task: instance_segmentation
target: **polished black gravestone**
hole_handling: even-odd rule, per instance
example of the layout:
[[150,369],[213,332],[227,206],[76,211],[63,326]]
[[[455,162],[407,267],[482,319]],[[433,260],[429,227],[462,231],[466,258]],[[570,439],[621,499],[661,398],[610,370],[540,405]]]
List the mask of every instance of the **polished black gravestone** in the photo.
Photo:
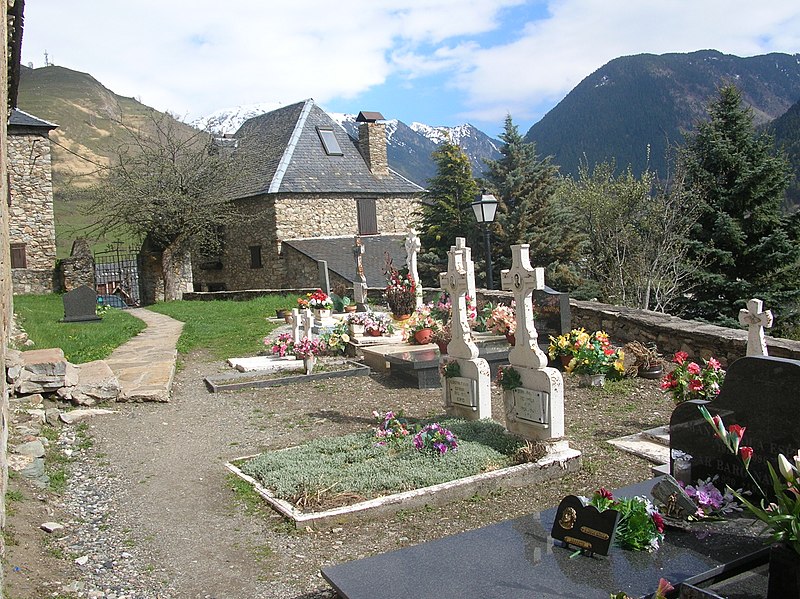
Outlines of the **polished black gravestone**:
[[61,322],[84,322],[97,321],[102,320],[96,315],[97,297],[96,292],[90,287],[83,285],[63,295],[64,317]]
[[[405,599],[409,597],[476,599],[538,598],[608,598],[610,593],[623,591],[634,597],[648,596],[655,591],[662,576],[676,586],[684,582],[700,585],[765,563],[769,550],[756,535],[762,528],[761,523],[749,519],[696,523],[687,531],[668,531],[662,547],[653,553],[627,551],[612,546],[607,556],[572,556],[573,550],[555,546],[550,534],[557,512],[553,509],[376,556],[324,568],[321,573],[343,599]],[[614,497],[628,497],[648,494],[655,481],[647,481],[614,492]]]
[[772,487],[767,467],[768,461],[776,465],[778,452],[788,457],[794,455],[800,446],[800,361],[778,358],[757,356],[741,358],[730,365],[719,395],[712,401],[690,401],[678,405],[672,413],[670,424],[671,470],[676,478],[675,459],[680,453],[688,455],[684,464],[688,463],[689,471],[683,482],[719,476],[717,487],[721,489],[728,485],[735,489],[747,489],[757,493],[743,466],[742,460],[728,451],[720,440],[716,439],[711,427],[700,414],[697,406],[704,405],[712,415],[720,415],[726,427],[736,424],[746,428],[741,444],[754,450],[749,470],[765,492]]
[[547,344],[549,336],[557,336],[568,332],[571,327],[571,314],[568,294],[556,291],[546,286],[541,290],[534,290],[532,298],[534,309],[535,324],[540,344]]

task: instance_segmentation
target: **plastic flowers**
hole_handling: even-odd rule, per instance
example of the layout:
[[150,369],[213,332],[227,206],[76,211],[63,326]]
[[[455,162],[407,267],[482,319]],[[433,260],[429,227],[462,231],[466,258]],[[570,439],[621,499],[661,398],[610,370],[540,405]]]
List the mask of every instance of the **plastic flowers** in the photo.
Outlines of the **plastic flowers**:
[[385,273],[387,277],[387,285],[385,289],[385,294],[387,302],[390,308],[395,315],[404,315],[411,314],[415,307],[416,300],[415,295],[416,287],[413,280],[405,266],[401,272],[389,264]]
[[501,304],[493,308],[489,316],[486,321],[486,325],[487,329],[498,335],[514,334],[516,328],[515,307],[513,301],[511,306],[507,306]]
[[320,289],[318,289],[313,292],[306,294],[306,298],[298,298],[298,304],[301,308],[324,309],[331,309],[333,305],[333,300],[325,293]]
[[734,511],[741,511],[741,508],[734,498],[733,491],[727,487],[723,494],[713,483],[720,477],[716,475],[707,479],[702,479],[698,480],[696,485],[689,485],[685,487],[686,494],[699,506],[695,516],[699,518],[707,518],[720,517],[729,514]]
[[621,377],[624,373],[624,351],[611,347],[608,335],[604,331],[599,331],[589,334],[581,330],[571,346],[572,358],[565,368],[566,372],[570,373],[591,375],[596,374],[617,375]]
[[499,367],[496,380],[497,384],[507,391],[513,390],[522,386],[521,376],[519,372],[511,366]]
[[379,424],[375,429],[375,437],[379,440],[377,445],[384,445],[388,442],[396,446],[401,444],[406,437],[411,434],[407,427],[407,422],[403,415],[402,411],[397,412],[389,411],[382,415],[376,410],[371,413]]
[[457,438],[451,431],[443,427],[437,423],[433,423],[423,427],[413,438],[413,444],[416,449],[420,451],[428,451],[437,455],[443,455],[450,451],[456,451],[458,446]]
[[272,354],[278,355],[279,357],[283,357],[289,354],[293,353],[293,348],[294,344],[292,335],[289,333],[281,333],[275,341],[272,341],[267,338],[264,339],[265,345],[271,344],[270,350]]
[[689,400],[696,399],[712,400],[719,394],[721,385],[725,376],[725,372],[721,367],[719,362],[713,357],[703,361],[703,367],[695,362],[688,362],[688,353],[679,351],[674,354],[672,361],[676,366],[673,371],[664,376],[661,381],[661,389],[672,394],[673,399],[676,404]]
[[326,350],[326,346],[323,340],[316,339],[301,338],[298,342],[293,344],[292,353],[299,358],[303,359],[321,354]]
[[445,378],[458,377],[460,376],[460,365],[458,361],[453,359],[443,359],[440,364],[439,369],[440,375]]
[[631,498],[614,499],[612,493],[601,487],[592,497],[588,504],[595,506],[600,512],[610,508],[621,513],[615,536],[615,543],[623,549],[653,551],[657,549],[664,536],[664,522],[661,515],[653,504],[647,498],[638,496]]

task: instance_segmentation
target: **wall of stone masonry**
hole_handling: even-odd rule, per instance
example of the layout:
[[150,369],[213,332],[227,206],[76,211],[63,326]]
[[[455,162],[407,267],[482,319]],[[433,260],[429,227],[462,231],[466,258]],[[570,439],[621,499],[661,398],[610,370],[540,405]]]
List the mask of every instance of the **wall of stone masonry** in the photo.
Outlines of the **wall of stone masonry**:
[[[354,235],[358,228],[356,200],[353,196],[335,197],[311,194],[295,195],[289,196],[261,196],[237,202],[237,209],[246,216],[239,222],[226,226],[223,251],[220,256],[207,259],[195,256],[193,260],[194,283],[196,291],[204,291],[224,285],[226,290],[279,288],[296,286],[296,273],[288,276],[287,259],[282,253],[282,240],[331,236]],[[377,225],[380,233],[406,233],[418,204],[413,199],[402,198],[379,198],[376,202]],[[250,246],[261,246],[262,268],[250,268]],[[208,266],[218,266],[221,262],[221,268],[203,268],[204,263]]]
[[9,243],[24,243],[26,247],[26,268],[11,269],[15,293],[45,293],[54,291],[56,284],[55,270],[56,256],[50,141],[46,134],[27,133],[8,136],[9,175],[11,183],[11,199],[9,227]]
[[81,286],[86,285],[93,289],[95,288],[95,274],[94,270],[95,264],[94,257],[91,251],[88,241],[84,239],[78,239],[73,244],[70,257],[62,260],[58,262],[57,269],[59,279],[59,283],[58,287],[60,291],[68,292]]
[[[306,255],[289,246],[284,246],[283,251],[283,256],[286,267],[284,282],[287,287],[294,288],[302,288],[307,287],[314,288],[319,287],[321,283],[318,263]],[[345,286],[352,286],[352,283],[329,269],[329,282],[332,290],[335,285],[341,284]]]

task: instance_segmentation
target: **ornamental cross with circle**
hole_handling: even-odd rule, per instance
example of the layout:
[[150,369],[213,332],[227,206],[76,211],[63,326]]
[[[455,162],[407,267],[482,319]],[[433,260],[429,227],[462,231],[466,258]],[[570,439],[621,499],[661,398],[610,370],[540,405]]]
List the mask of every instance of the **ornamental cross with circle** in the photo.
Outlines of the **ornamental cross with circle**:
[[472,271],[469,267],[470,255],[470,249],[466,247],[464,238],[456,238],[456,246],[451,246],[448,256],[448,269],[446,273],[440,273],[440,286],[447,291],[451,299],[451,327],[452,339],[448,349],[453,357],[466,358],[474,358],[478,356],[477,346],[473,343],[468,321],[466,297],[471,286],[469,276]]
[[511,245],[512,255],[512,268],[501,272],[501,289],[512,291],[516,304],[516,314],[515,345],[509,353],[510,363],[539,369],[547,366],[547,358],[538,345],[538,336],[535,326],[532,305],[532,291],[544,289],[544,269],[540,267],[535,268],[531,267],[530,258],[530,244]]
[[768,354],[764,332],[764,328],[771,328],[773,324],[773,315],[771,310],[762,311],[763,303],[761,300],[753,298],[748,301],[746,309],[741,309],[739,313],[739,323],[748,326],[748,336],[746,356],[766,356]]

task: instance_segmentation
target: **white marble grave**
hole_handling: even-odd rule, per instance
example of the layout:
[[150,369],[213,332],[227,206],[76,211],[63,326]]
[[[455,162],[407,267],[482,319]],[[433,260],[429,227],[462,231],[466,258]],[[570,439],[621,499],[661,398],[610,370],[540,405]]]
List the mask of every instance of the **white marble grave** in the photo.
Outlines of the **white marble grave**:
[[423,304],[423,288],[421,280],[418,273],[417,262],[417,256],[421,249],[421,243],[419,238],[415,229],[410,228],[405,241],[405,247],[407,255],[407,259],[406,263],[409,271],[409,274],[415,286],[415,292],[416,308],[419,309]]
[[[532,307],[532,297],[534,290],[544,289],[544,268],[531,268],[528,244],[512,245],[512,268],[501,272],[502,289],[512,291],[516,302],[517,327],[515,333],[516,343],[508,355],[510,364],[520,375],[522,387],[512,390],[505,390],[503,394],[506,418],[506,426],[509,431],[533,442],[561,439],[564,435],[564,388],[562,374],[556,369],[548,367],[547,357],[539,347]],[[559,449],[565,449],[569,445],[564,441]]]
[[239,358],[231,358],[227,360],[227,363],[238,371],[243,372],[262,371],[275,372],[297,370],[302,369],[304,365],[302,359],[296,359],[293,355],[284,357],[276,356],[259,356]]
[[363,265],[363,257],[365,249],[361,241],[360,236],[356,235],[354,239],[354,244],[352,249],[356,268],[356,273],[357,279],[354,283],[354,298],[358,311],[365,311],[367,308],[367,283]]
[[773,324],[773,315],[771,310],[763,310],[763,304],[762,300],[753,298],[748,301],[746,309],[741,309],[739,313],[739,323],[748,327],[748,337],[746,353],[747,356],[767,356],[768,354],[764,331],[765,328],[771,328]]
[[301,339],[306,338],[313,339],[313,329],[315,324],[315,320],[312,311],[308,308],[301,310],[296,308],[292,310],[291,323],[293,343],[297,343]]
[[440,273],[440,286],[450,295],[452,307],[451,322],[452,339],[448,346],[448,356],[441,358],[458,361],[461,377],[443,378],[442,383],[444,403],[448,415],[471,420],[491,418],[491,379],[489,366],[486,360],[478,357],[478,347],[474,342],[468,322],[466,296],[475,290],[474,271],[470,248],[466,247],[464,238],[458,238],[448,253],[448,269],[446,273]]

